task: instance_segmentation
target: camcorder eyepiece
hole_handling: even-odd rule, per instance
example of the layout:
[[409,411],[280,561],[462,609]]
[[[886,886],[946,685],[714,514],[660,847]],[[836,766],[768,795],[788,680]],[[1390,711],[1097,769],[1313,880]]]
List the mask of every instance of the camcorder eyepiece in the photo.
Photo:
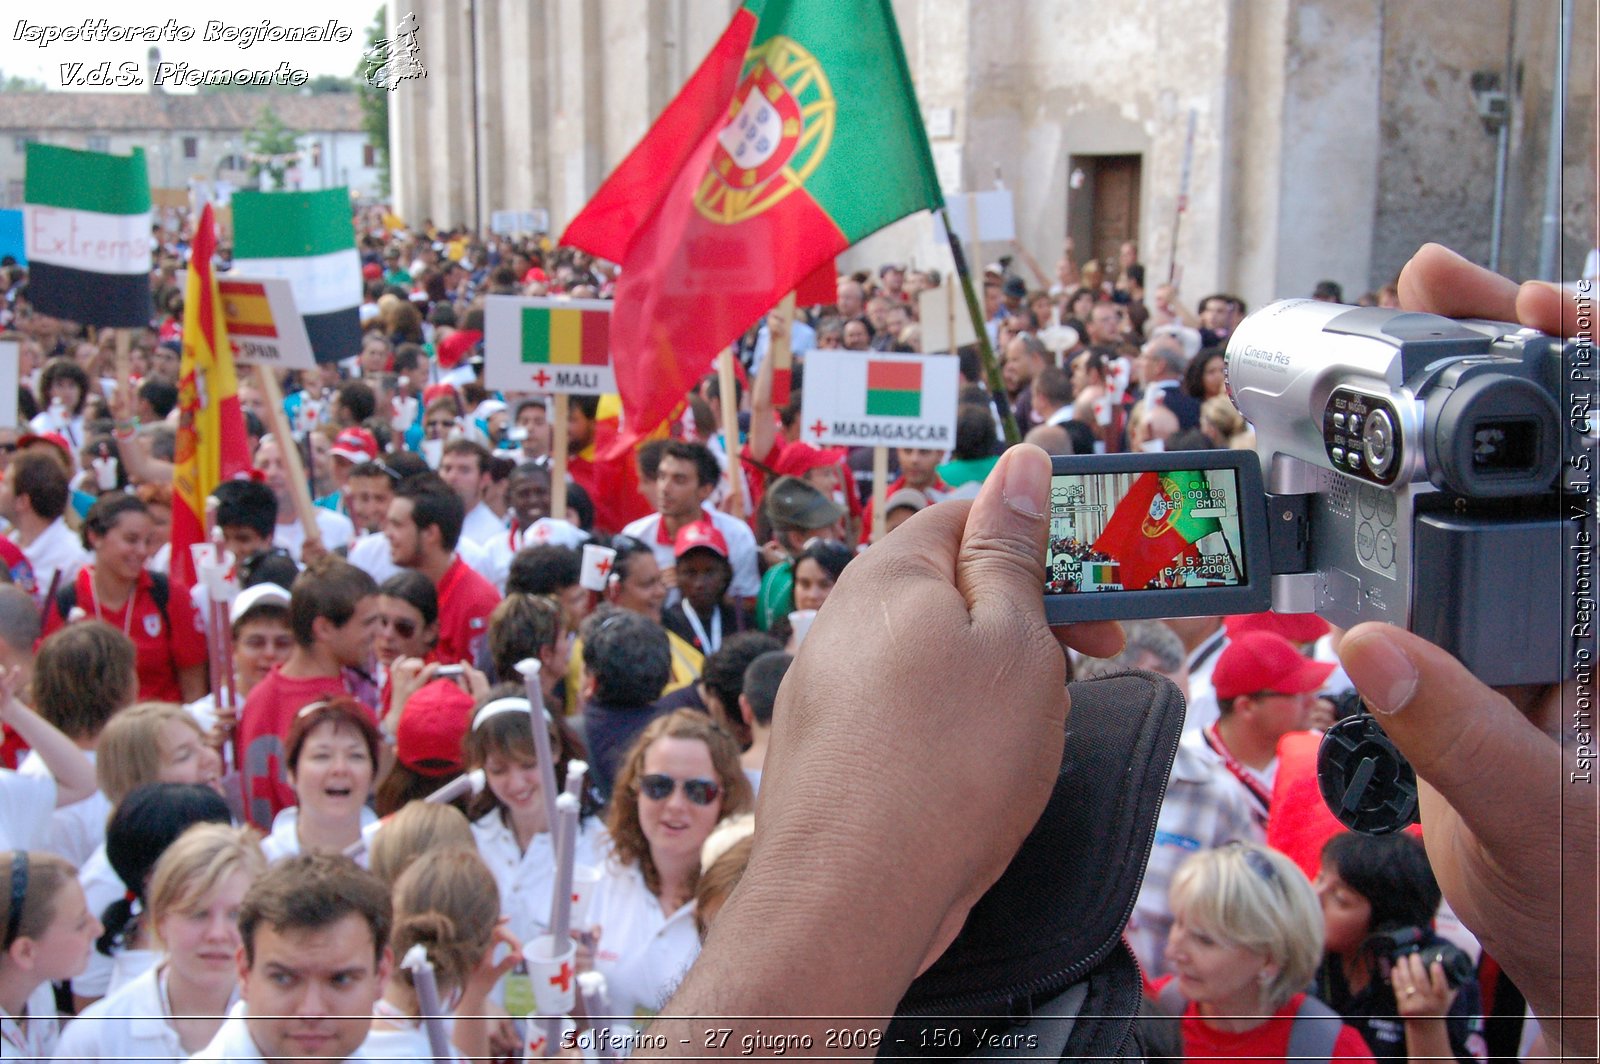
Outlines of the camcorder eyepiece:
[[[1404,627],[1451,653],[1482,681],[1495,686],[1560,682],[1593,652],[1591,558],[1596,517],[1590,487],[1597,433],[1592,346],[1563,342],[1519,325],[1297,299],[1273,303],[1245,319],[1227,344],[1226,391],[1256,432],[1256,449],[1054,458],[1045,610],[1050,623],[1254,612],[1315,613],[1340,629],[1375,620]],[[1364,712],[1338,724],[1323,745],[1321,790],[1341,820],[1370,834],[1397,830],[1415,818],[1415,776]]]

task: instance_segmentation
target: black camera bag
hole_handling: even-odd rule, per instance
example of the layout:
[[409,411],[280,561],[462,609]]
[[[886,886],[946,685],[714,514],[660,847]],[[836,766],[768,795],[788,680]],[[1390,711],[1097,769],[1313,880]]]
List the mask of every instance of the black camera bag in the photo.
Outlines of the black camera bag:
[[1069,685],[1071,705],[1060,772],[1047,808],[1002,877],[976,905],[952,946],[908,988],[884,1037],[879,1056],[911,1058],[1139,1060],[1142,984],[1136,961],[1121,936],[1134,905],[1153,842],[1158,815],[1185,718],[1183,698],[1171,681],[1146,672],[1130,672]]

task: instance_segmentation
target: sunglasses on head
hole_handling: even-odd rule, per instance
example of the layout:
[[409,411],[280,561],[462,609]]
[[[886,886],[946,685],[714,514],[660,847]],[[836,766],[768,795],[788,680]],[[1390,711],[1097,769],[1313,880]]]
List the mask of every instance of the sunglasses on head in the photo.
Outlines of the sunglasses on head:
[[703,778],[695,778],[679,781],[665,774],[648,774],[640,779],[640,793],[654,801],[663,801],[669,798],[681,783],[686,798],[692,803],[699,806],[709,806],[717,800],[720,794],[720,785],[715,781]]

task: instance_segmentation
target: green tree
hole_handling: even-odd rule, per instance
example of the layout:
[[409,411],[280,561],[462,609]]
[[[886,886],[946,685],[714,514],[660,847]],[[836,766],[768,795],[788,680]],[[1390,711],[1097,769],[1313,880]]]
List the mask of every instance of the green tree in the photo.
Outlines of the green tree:
[[[389,134],[389,91],[373,86],[367,79],[368,62],[364,57],[355,74],[362,112],[362,126],[375,150],[378,163],[380,189],[385,198],[390,194],[391,168]],[[385,38],[387,32],[386,5],[379,7],[372,22],[367,28],[364,51],[368,54],[377,43]]]
[[16,75],[6,75],[0,70],[0,92],[39,92],[46,91],[47,87],[45,83],[40,80]]
[[252,181],[257,181],[264,170],[272,180],[272,187],[279,190],[283,189],[288,168],[297,160],[299,132],[287,126],[269,104],[259,115],[255,124],[246,134],[245,142]]

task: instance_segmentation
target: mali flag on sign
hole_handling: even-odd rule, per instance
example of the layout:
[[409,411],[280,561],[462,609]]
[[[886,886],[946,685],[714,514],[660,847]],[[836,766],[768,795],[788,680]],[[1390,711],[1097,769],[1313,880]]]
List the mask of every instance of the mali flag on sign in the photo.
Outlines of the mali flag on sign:
[[609,360],[608,339],[610,312],[540,307],[524,307],[521,312],[521,361],[526,364],[606,366]]
[[189,545],[205,541],[205,501],[220,482],[248,473],[250,464],[232,354],[213,259],[216,243],[212,207],[208,204],[203,210],[192,242],[184,304],[183,346],[179,382],[179,422],[176,445],[170,570],[173,586],[186,596],[196,577]]
[[1167,564],[1205,536],[1222,528],[1214,517],[1193,517],[1190,489],[1210,490],[1205,473],[1193,471],[1149,472],[1142,474],[1119,504],[1091,549],[1105,554],[1119,562],[1122,587],[1131,591],[1145,588]]
[[716,354],[827,260],[893,220],[943,203],[889,0],[746,0],[716,45],[644,138],[613,172],[562,237],[562,242],[622,264],[610,334],[612,358],[627,421],[625,436],[635,438],[662,422],[709,367]]

